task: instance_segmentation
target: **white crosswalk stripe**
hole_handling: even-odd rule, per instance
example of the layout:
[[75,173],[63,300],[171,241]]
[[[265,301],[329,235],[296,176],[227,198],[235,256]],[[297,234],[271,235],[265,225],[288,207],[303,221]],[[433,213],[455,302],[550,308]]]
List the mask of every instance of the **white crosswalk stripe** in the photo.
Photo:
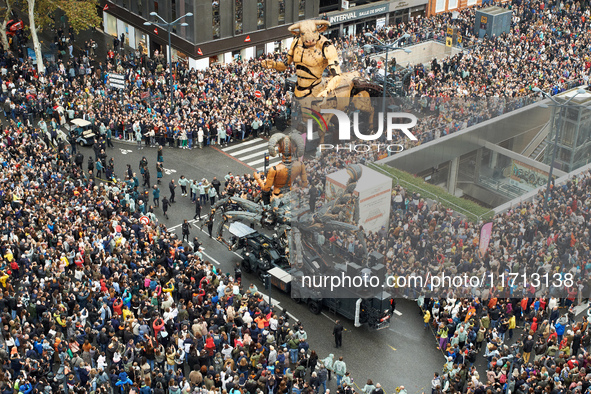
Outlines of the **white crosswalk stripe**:
[[[254,168],[258,171],[264,171],[264,159],[265,155],[268,151],[268,144],[266,140],[259,138],[257,138],[252,140],[243,142],[232,146],[220,149],[225,153],[233,157],[247,165]],[[272,166],[281,162],[280,157],[270,157],[269,166]]]
[[234,149],[239,148],[243,148],[248,145],[250,145],[254,143],[259,143],[264,140],[260,138],[257,138],[252,140],[243,142],[240,143],[229,147],[223,148],[222,151],[227,152]]

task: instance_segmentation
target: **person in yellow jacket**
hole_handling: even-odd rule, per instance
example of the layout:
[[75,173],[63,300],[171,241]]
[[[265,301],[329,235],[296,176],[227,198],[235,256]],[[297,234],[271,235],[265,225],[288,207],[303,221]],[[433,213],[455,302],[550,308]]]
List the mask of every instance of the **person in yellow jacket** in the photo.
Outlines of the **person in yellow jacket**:
[[6,287],[7,280],[11,277],[4,271],[0,271],[1,276],[0,277],[0,282],[3,288],[7,288]]
[[63,328],[67,327],[66,326],[66,321],[62,319],[59,313],[54,313],[54,318],[59,325]]
[[513,331],[516,327],[516,319],[515,315],[511,315],[510,319],[509,317],[509,322],[508,331],[509,339],[512,339],[513,335]]
[[425,326],[424,329],[426,329],[428,328],[431,317],[431,314],[429,310],[427,310],[424,315],[424,322]]
[[162,290],[163,292],[167,293],[171,293],[175,290],[174,283],[173,284],[174,280],[172,279],[166,283]]
[[125,321],[129,320],[127,319],[133,317],[133,313],[131,312],[127,306],[124,306],[122,310],[122,314],[124,322]]
[[7,251],[4,256],[4,260],[5,258],[9,263],[13,261],[14,257],[12,251],[9,249],[7,249]]

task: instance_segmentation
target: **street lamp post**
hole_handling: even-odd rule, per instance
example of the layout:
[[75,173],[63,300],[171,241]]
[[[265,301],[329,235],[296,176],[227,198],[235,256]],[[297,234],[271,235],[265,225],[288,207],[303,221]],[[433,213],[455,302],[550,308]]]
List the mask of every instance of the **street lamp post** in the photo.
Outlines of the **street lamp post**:
[[411,37],[407,33],[402,36],[393,43],[389,45],[387,44],[371,33],[367,32],[369,33],[365,33],[365,37],[370,37],[377,41],[380,45],[378,46],[385,48],[386,53],[385,56],[384,71],[383,86],[382,109],[382,116],[385,116],[386,112],[386,101],[387,79],[388,56],[391,49],[393,51],[398,50],[403,50],[407,53],[411,53],[411,49],[395,47],[393,46],[402,40]]
[[[192,17],[193,13],[188,13],[178,18],[172,22],[167,22],[160,16],[155,12],[151,12],[150,15],[158,18],[162,22],[152,22],[148,21],[144,22],[144,26],[149,26],[154,25],[159,27],[164,28],[168,31],[168,53],[169,75],[170,92],[171,102],[171,112],[174,111],[174,96],[173,79],[172,60],[172,56],[171,35],[172,27],[178,24],[180,20],[186,17]],[[184,22],[179,24],[185,28],[189,24]]]
[[269,272],[265,272],[262,276],[264,280],[264,284],[265,288],[269,291],[268,298],[269,296],[269,307],[271,311],[273,306],[272,303],[272,290],[271,275]]
[[512,378],[515,359],[516,359],[518,351],[518,346],[514,345],[510,348],[512,349],[512,354],[508,355],[507,359],[511,360],[511,363],[510,368],[508,373],[509,375],[507,381],[507,388],[506,393],[511,394],[510,386]]
[[[547,210],[551,184],[553,171],[555,163],[558,141],[561,130],[561,124],[562,122],[560,117],[562,109],[567,107],[570,103],[577,95],[587,93],[586,89],[579,88],[573,96],[566,101],[561,103],[553,97],[548,93],[544,91],[537,87],[531,89],[535,92],[540,93],[547,98],[548,98],[555,104],[551,105],[542,104],[541,106],[545,107],[552,106],[558,108],[558,126],[555,132],[554,139],[553,149],[549,172],[546,190],[544,200],[544,209]],[[554,123],[550,126],[554,129]]]

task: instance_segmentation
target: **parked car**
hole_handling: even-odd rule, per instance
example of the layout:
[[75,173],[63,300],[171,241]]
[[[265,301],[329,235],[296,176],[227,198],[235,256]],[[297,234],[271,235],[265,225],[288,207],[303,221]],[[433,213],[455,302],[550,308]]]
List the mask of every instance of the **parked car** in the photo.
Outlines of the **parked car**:
[[76,142],[83,146],[89,146],[93,145],[96,134],[92,126],[91,122],[78,118],[77,118],[70,121],[69,124],[64,125],[64,126],[70,135],[74,135],[76,139]]

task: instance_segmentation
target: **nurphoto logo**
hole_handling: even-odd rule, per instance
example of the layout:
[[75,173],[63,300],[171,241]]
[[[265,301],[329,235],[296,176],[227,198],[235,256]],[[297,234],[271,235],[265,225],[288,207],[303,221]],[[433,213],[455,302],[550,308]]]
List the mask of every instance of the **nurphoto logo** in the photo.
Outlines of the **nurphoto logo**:
[[[385,118],[382,112],[378,113],[378,127],[376,131],[368,134],[361,133],[359,125],[359,112],[352,112],[352,120],[346,112],[335,109],[321,109],[317,111],[310,108],[306,108],[309,112],[307,122],[307,139],[312,140],[313,134],[314,122],[325,132],[328,128],[328,123],[322,114],[329,114],[336,117],[338,124],[338,138],[339,142],[348,142],[352,140],[351,132],[351,128],[355,138],[364,141],[375,141],[381,138],[385,129],[387,141],[393,141],[393,131],[398,130],[411,140],[417,141],[417,138],[409,130],[417,124],[417,117],[412,114],[400,112],[387,112]],[[353,150],[358,152],[371,150],[373,146],[366,144],[348,145],[346,148],[333,145],[334,144],[319,144],[320,150]],[[404,151],[404,147],[400,144],[375,144],[378,150],[385,149],[393,153]],[[384,128],[384,118],[386,119],[386,125]]]

